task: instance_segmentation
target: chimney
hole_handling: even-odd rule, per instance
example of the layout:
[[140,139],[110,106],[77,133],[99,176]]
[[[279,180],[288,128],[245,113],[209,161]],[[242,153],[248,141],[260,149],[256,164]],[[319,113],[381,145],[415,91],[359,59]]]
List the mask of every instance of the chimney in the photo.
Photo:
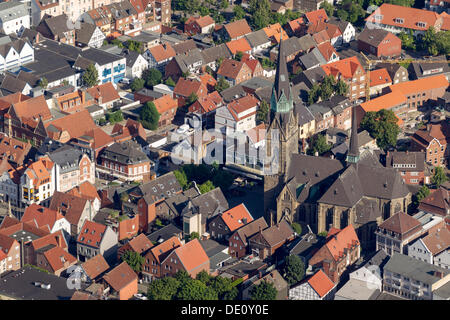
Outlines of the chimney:
[[57,245],[60,247],[62,247],[62,243],[61,236],[59,235],[57,235],[56,238]]
[[434,274],[434,276],[439,278],[442,279],[443,277],[443,273],[440,271],[435,271]]

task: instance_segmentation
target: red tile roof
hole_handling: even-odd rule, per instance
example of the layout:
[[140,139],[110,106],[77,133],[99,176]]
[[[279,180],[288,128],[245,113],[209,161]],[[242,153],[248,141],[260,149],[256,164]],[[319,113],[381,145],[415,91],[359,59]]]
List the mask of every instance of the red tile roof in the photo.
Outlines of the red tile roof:
[[236,78],[239,74],[239,73],[243,68],[248,70],[251,73],[250,69],[244,62],[231,59],[224,59],[221,64],[216,74],[226,77],[230,79],[236,79]]
[[392,81],[386,68],[383,68],[371,71],[370,72],[370,87],[372,87],[384,84],[392,83]]
[[159,114],[162,114],[168,111],[173,109],[177,109],[178,105],[178,104],[177,100],[173,99],[170,95],[167,94],[153,101],[153,102]]
[[239,39],[230,41],[226,43],[227,46],[231,53],[234,55],[238,52],[242,52],[242,53],[251,51],[251,47],[246,38],[241,38]]
[[421,226],[421,224],[418,220],[407,214],[402,212],[398,212],[389,218],[379,225],[380,229],[385,229],[400,234],[405,234],[413,229]]
[[158,63],[167,59],[175,57],[176,53],[175,51],[169,43],[164,43],[166,44],[162,44],[149,48],[149,50],[151,54],[156,61]]
[[430,233],[425,237],[423,238],[423,242],[428,249],[433,255],[433,256],[438,254],[446,250],[450,247],[450,231],[446,228],[440,228]]
[[247,34],[251,33],[252,31],[246,20],[247,19],[241,19],[224,25],[224,27],[231,39],[242,37]]
[[411,81],[403,82],[392,85],[389,87],[392,92],[398,91],[406,95],[414,94],[416,93],[434,89],[439,88],[448,88],[449,82],[446,77],[446,76],[442,74]]
[[0,229],[8,228],[9,227],[17,224],[21,222],[17,219],[9,216],[5,216],[3,220],[0,224]]
[[[245,205],[245,204],[242,203],[222,213],[221,218],[222,218],[224,222],[230,230],[230,231],[234,231],[239,228],[252,221],[253,221],[253,218],[248,210]],[[246,222],[244,222],[244,219],[246,219]]]
[[324,42],[316,46],[320,52],[325,59],[327,61],[328,61],[332,60],[333,54],[334,53],[336,58],[338,55],[335,49],[331,44],[330,42]]
[[289,37],[285,31],[281,26],[279,23],[275,23],[264,28],[263,29],[266,34],[268,37],[273,39],[275,43],[279,44],[281,36],[282,33],[283,41],[284,41],[288,39]]
[[348,249],[355,245],[359,245],[359,240],[354,228],[353,229],[353,225],[350,225],[345,228],[341,230],[333,236],[328,239],[326,246],[331,254],[336,261],[345,254],[345,249]]
[[318,10],[312,11],[305,13],[305,16],[307,20],[310,24],[316,24],[320,21],[327,21],[328,19],[328,17],[324,9],[320,9]]
[[190,24],[189,23],[194,21],[202,28],[206,27],[210,25],[215,24],[215,22],[211,17],[207,15],[208,16],[198,17],[197,18],[193,17],[189,18],[187,22],[186,20],[186,24]]
[[322,66],[322,68],[327,75],[331,75],[336,76],[340,75],[346,79],[352,79],[358,69],[364,70],[362,66],[356,56],[348,58],[327,64]]
[[55,210],[60,210],[64,215],[66,219],[70,224],[78,226],[81,216],[86,205],[89,200],[85,198],[76,196],[72,194],[68,193],[64,193],[57,191],[55,191],[50,202],[49,208]]
[[[60,137],[60,135],[63,131],[67,131],[69,135],[69,139],[72,139],[80,137],[84,135],[91,130],[95,129],[96,126],[88,110],[84,110],[71,114],[65,116],[49,122],[45,124],[47,131],[50,135],[53,133],[58,141]],[[58,131],[54,133],[52,127],[57,129]],[[66,142],[65,140],[61,142]]]
[[182,244],[179,239],[178,237],[174,236],[154,247],[150,250],[153,255],[158,263],[161,263],[170,252],[176,248],[177,248],[183,245]]
[[293,32],[297,32],[301,30],[305,23],[303,18],[299,18],[288,22],[288,24]]
[[208,262],[209,258],[201,245],[198,239],[194,239],[182,246],[175,249],[175,254],[177,255],[187,272],[189,272],[202,265]]
[[151,241],[145,236],[146,235],[142,233],[137,236],[128,242],[129,246],[130,245],[134,252],[136,252],[140,254],[146,251],[152,247],[153,245]]
[[107,227],[104,225],[91,221],[86,220],[78,236],[77,242],[82,244],[87,245],[98,248],[102,239]]
[[26,208],[22,217],[21,222],[31,222],[35,224],[39,228],[44,229],[50,232],[56,223],[65,217],[59,212],[36,204],[32,204]]
[[112,102],[120,99],[120,97],[117,91],[111,82],[106,82],[108,83],[101,84],[87,89],[87,92],[100,104],[110,103]]
[[77,259],[69,253],[64,250],[60,247],[56,246],[51,249],[44,252],[44,256],[48,262],[50,266],[54,272],[66,269],[77,262]]
[[35,251],[46,246],[51,245],[57,246],[62,248],[63,249],[67,249],[68,247],[67,243],[64,237],[63,231],[62,230],[58,230],[57,232],[43,236],[31,242],[31,245]]
[[83,269],[86,273],[90,279],[94,279],[109,269],[110,267],[109,265],[102,255],[98,254],[85,262],[81,265]]
[[73,188],[66,192],[68,194],[76,196],[82,198],[90,200],[100,199],[96,187],[88,181],[85,181],[78,186]]
[[207,95],[207,89],[205,85],[200,81],[192,79],[186,79],[182,77],[180,77],[174,89],[174,94],[184,97],[189,97],[193,92],[197,94],[198,97]]
[[43,121],[50,120],[52,117],[46,101],[43,95],[36,97],[13,104],[14,111],[19,118],[38,121],[41,116]]
[[333,289],[335,285],[327,275],[321,270],[317,272],[312,276],[307,281],[317,294],[322,298]]
[[122,262],[122,263],[106,274],[103,278],[115,291],[119,291],[126,287],[126,286],[134,281],[137,282],[138,278],[136,274],[130,266],[126,262]]
[[46,156],[30,164],[25,171],[25,173],[29,178],[31,180],[34,187],[38,187],[44,183],[48,183],[47,179],[51,179],[51,171],[54,165],[54,163]]

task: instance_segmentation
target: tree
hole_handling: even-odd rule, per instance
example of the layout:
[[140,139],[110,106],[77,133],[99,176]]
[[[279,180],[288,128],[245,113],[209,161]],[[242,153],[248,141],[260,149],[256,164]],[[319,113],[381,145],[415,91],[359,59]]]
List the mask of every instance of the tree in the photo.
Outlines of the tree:
[[219,93],[226,89],[227,89],[231,86],[229,84],[225,79],[226,78],[220,77],[215,86],[215,90],[219,92]]
[[385,150],[396,145],[397,139],[400,129],[397,123],[398,119],[392,111],[383,109],[377,112],[370,112],[366,113],[360,124],[361,128],[368,131],[371,136],[377,140],[377,144],[381,149]]
[[212,278],[205,270],[203,270],[196,275],[196,279],[202,282],[206,285],[208,285]]
[[216,277],[210,277],[210,278],[207,284],[209,286],[216,292],[220,300],[233,300],[237,298],[238,292],[237,288],[233,285],[233,281],[231,279],[218,276]]
[[138,253],[134,251],[130,250],[128,250],[121,256],[122,261],[126,262],[136,273],[139,273],[142,269],[142,267],[145,261],[145,258]]
[[209,13],[210,13],[208,8],[206,7],[202,6],[199,8],[199,12],[202,17],[205,16],[209,15]]
[[152,87],[156,85],[161,83],[162,78],[162,74],[161,73],[158,69],[152,68],[151,69],[147,69],[142,72],[142,79],[144,79],[147,87]]
[[435,167],[434,169],[434,173],[431,180],[432,180],[432,183],[436,185],[438,187],[442,184],[448,180],[448,178],[445,173],[444,169],[441,167]]
[[200,185],[198,187],[201,194],[207,193],[208,192],[214,189],[215,189],[215,187],[213,183],[209,180],[204,183]]
[[310,139],[310,146],[307,151],[307,154],[311,155],[315,155],[316,152],[320,155],[330,150],[332,146],[328,144],[324,135],[320,134],[317,134]]
[[170,277],[163,277],[165,278],[155,280],[150,283],[148,289],[147,296],[149,300],[173,300],[178,290],[180,283],[176,278]]
[[246,14],[244,10],[241,6],[236,5],[235,7],[234,5],[233,11],[234,15],[233,20],[236,21],[241,19],[244,18]]
[[127,47],[130,51],[134,51],[140,53],[141,53],[145,50],[143,50],[143,46],[142,42],[140,42],[132,40],[128,40],[127,43]]
[[427,197],[430,193],[430,191],[428,187],[424,185],[419,190],[413,197],[413,203],[416,208],[422,200]]
[[233,183],[234,179],[233,175],[229,172],[224,170],[214,170],[214,172],[212,176],[212,184],[217,187],[220,187],[223,192],[227,191]]
[[156,130],[158,126],[160,115],[157,110],[155,104],[151,101],[149,101],[141,108],[140,113],[140,121],[144,127],[144,128],[152,130]]
[[340,20],[344,21],[348,21],[348,13],[347,11],[342,9],[338,9],[337,11],[337,15]]
[[259,284],[254,286],[250,291],[251,300],[274,300],[276,299],[277,291],[273,284],[266,281],[263,281]]
[[192,92],[189,96],[186,102],[187,102],[188,105],[190,105],[199,99],[198,98],[198,97],[196,93],[194,92]]
[[271,15],[270,2],[267,0],[251,0],[249,3],[249,10],[252,17],[251,18],[251,23],[256,30],[257,30],[261,29],[265,27],[270,23]]
[[416,50],[416,46],[414,37],[411,30],[410,31],[409,33],[401,32],[398,35],[402,43],[402,48],[408,50]]
[[183,270],[179,270],[175,275],[175,279],[179,281],[180,285],[185,283],[191,280],[192,279],[189,274],[185,271]]
[[130,87],[133,92],[134,92],[141,90],[144,86],[146,81],[140,78],[135,78],[131,84]]
[[335,87],[335,92],[337,95],[346,96],[348,92],[349,87],[348,86],[344,81],[340,79],[336,84]]
[[173,171],[174,174],[181,187],[182,187],[184,191],[188,185],[188,182],[186,174],[182,168]]
[[236,52],[235,56],[235,60],[240,61],[241,61],[243,56],[243,52],[239,51],[237,52]]
[[190,240],[199,239],[200,237],[199,233],[197,232],[192,232],[190,235]]
[[288,283],[289,285],[293,285],[297,283],[303,279],[305,274],[305,266],[302,260],[299,256],[295,255],[291,255],[287,257],[286,257],[283,271],[284,273],[284,277]]
[[166,78],[165,84],[168,86],[175,87],[176,85],[176,84],[170,76],[167,80]]
[[291,224],[292,229],[299,235],[302,233],[302,228],[300,224],[295,222]]
[[327,1],[323,1],[320,6],[321,9],[322,7],[330,18],[333,14],[334,10],[334,6],[328,2]]
[[218,300],[217,293],[211,288],[207,287],[204,283],[199,280],[193,279],[187,281],[180,286],[175,298],[178,300]]
[[97,85],[99,81],[98,76],[98,72],[94,65],[92,64],[90,64],[87,68],[82,77],[83,82],[87,87],[91,87]]
[[46,89],[48,85],[48,80],[44,77],[40,79],[38,84],[41,88]]
[[107,113],[106,116],[107,122],[108,120],[111,124],[116,123],[122,121],[123,121],[123,115],[121,110],[118,110],[118,111],[110,113]]
[[257,120],[267,123],[268,121],[269,107],[270,109],[269,103],[264,100],[262,100],[259,108],[257,112]]
[[229,5],[229,4],[228,0],[221,0],[220,7],[223,9],[227,9]]

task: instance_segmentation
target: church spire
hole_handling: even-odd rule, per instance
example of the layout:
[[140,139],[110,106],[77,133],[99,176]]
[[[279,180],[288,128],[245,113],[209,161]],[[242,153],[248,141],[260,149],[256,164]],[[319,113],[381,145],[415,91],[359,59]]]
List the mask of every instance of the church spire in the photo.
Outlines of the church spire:
[[277,112],[288,112],[293,109],[293,103],[289,79],[289,74],[287,68],[285,49],[285,45],[283,43],[283,30],[281,30],[280,41],[278,52],[277,68],[273,90],[272,95],[271,103],[271,107],[272,111]]
[[349,149],[347,155],[347,160],[346,158],[347,163],[357,163],[359,160],[359,147],[357,131],[356,109],[354,106],[352,109],[352,122],[351,133]]

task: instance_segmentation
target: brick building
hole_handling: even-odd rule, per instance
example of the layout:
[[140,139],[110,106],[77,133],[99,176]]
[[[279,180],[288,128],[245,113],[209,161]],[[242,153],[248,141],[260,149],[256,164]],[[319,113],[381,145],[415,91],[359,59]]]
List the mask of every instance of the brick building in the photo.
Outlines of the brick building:
[[380,29],[371,29],[365,28],[360,34],[358,38],[358,50],[363,51],[364,53],[376,56],[377,58],[384,57],[389,58],[396,57],[401,55],[401,40],[391,32]]
[[410,152],[408,151],[404,152],[394,151],[392,152],[388,151],[386,158],[386,167],[397,169],[400,173],[402,177],[406,184],[426,184],[430,183],[429,176],[425,176],[425,152]]

